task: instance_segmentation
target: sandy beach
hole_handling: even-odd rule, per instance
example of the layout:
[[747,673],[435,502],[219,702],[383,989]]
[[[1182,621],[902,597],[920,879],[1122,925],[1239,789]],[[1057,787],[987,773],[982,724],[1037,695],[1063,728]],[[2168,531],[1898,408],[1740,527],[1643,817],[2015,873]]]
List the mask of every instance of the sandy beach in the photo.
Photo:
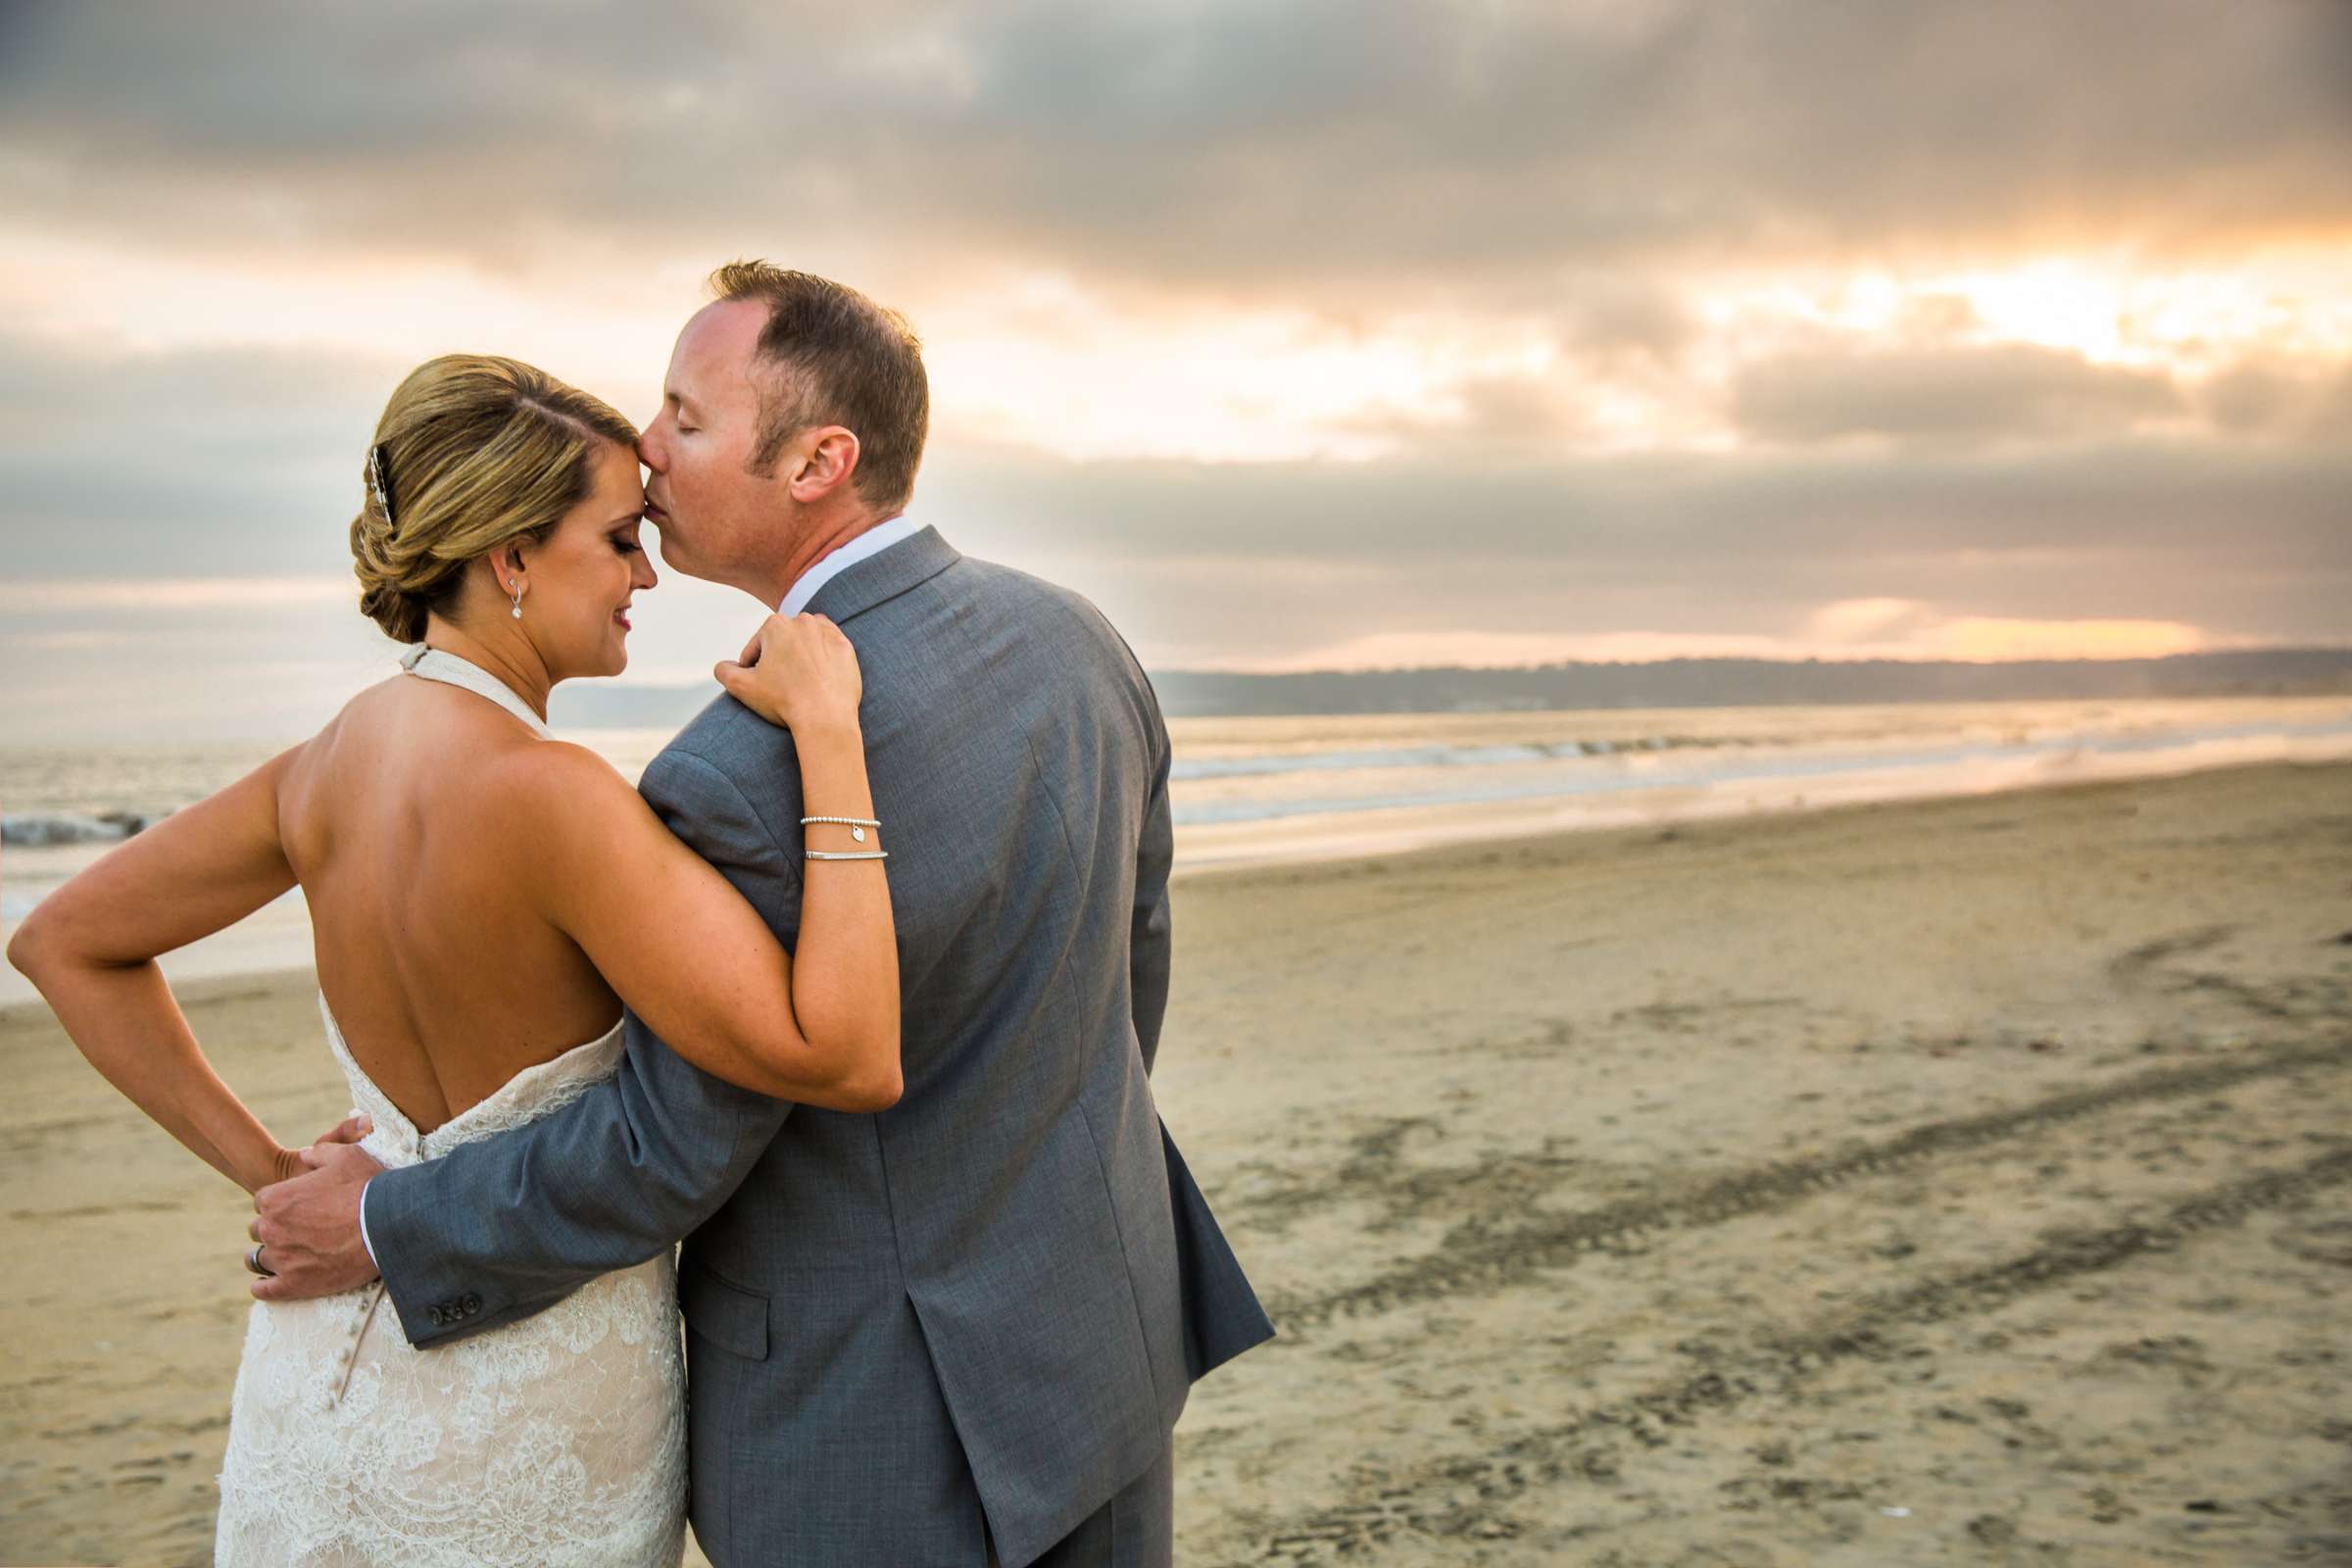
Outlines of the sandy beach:
[[[1594,1568],[2352,1562],[2352,765],[2314,763],[1448,846],[1382,858],[1195,874],[1178,883],[1176,986],[1154,1086],[1283,1335],[1197,1387],[1177,1439],[1179,1563],[1582,1564]],[[242,1318],[245,1201],[104,1085],[36,1004],[0,1010],[7,1364],[0,1377],[0,1563],[204,1563]],[[192,984],[182,999],[213,1059],[283,1138],[309,1137],[347,1108],[305,973]]]

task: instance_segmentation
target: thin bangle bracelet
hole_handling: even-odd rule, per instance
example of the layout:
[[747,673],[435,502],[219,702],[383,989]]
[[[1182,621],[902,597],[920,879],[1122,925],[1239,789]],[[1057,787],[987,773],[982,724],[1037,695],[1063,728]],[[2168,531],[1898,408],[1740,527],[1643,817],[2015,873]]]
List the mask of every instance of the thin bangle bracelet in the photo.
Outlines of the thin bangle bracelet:
[[834,853],[804,851],[805,858],[814,860],[879,860],[889,858],[888,851],[862,853]]
[[878,827],[881,823],[879,819],[827,815],[810,815],[800,818],[801,824],[825,823]]

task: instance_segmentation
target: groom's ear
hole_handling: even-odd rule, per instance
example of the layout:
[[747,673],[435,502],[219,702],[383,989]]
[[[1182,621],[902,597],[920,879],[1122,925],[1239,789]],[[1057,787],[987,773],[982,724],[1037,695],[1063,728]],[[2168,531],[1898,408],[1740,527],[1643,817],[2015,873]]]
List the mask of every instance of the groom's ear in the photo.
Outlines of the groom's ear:
[[793,500],[804,505],[812,504],[839,488],[853,477],[861,452],[858,436],[847,427],[831,424],[807,433],[803,439],[808,443],[801,463],[788,481]]

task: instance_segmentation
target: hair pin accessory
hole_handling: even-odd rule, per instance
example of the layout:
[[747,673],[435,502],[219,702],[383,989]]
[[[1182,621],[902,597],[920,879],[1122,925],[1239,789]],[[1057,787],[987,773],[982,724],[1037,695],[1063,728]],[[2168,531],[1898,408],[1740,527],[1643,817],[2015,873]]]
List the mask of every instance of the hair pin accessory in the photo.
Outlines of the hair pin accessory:
[[393,503],[388,474],[388,445],[380,442],[372,446],[368,462],[367,478],[370,495],[385,517],[388,527],[394,525]]

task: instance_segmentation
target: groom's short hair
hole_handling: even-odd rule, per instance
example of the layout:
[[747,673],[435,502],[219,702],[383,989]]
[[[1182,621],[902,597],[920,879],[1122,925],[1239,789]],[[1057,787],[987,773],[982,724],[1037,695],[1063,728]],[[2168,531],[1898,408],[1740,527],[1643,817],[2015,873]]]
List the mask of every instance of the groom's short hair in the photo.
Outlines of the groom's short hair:
[[903,508],[910,495],[927,435],[928,392],[919,340],[904,318],[849,286],[815,275],[754,260],[731,262],[712,272],[709,283],[717,301],[758,301],[766,304],[769,317],[758,342],[758,356],[773,362],[779,371],[761,387],[759,430],[751,464],[754,472],[768,473],[793,436],[816,424],[841,424],[857,434],[860,456],[852,481],[866,504],[881,509]]

